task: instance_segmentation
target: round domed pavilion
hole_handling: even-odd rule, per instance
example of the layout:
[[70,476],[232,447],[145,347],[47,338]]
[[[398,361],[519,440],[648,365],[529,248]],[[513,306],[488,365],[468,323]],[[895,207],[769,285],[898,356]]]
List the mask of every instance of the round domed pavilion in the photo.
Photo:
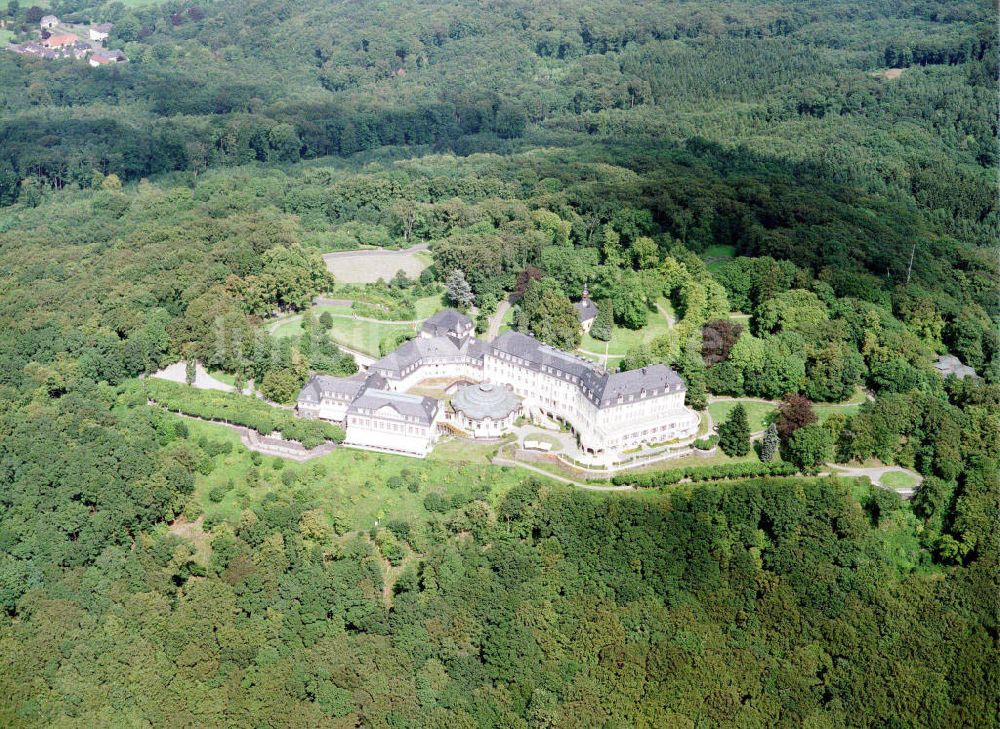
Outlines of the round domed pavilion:
[[521,409],[520,399],[507,387],[487,382],[479,383],[460,388],[450,403],[454,411],[453,424],[477,438],[488,438],[499,437],[510,430]]

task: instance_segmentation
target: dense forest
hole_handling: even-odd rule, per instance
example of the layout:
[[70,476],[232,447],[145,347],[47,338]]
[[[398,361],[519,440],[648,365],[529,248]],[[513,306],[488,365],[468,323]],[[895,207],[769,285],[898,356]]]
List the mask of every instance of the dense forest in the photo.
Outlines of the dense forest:
[[[977,0],[578,2],[121,2],[9,0],[0,39],[27,40],[45,13],[73,22],[108,22],[129,63],[105,66],[0,54],[0,726],[803,726],[1000,727],[1000,385],[995,8]],[[309,309],[314,297],[335,291],[386,317],[416,319],[415,301],[437,294],[474,314],[481,334],[501,301],[515,303],[512,325],[568,350],[582,345],[573,303],[586,287],[599,309],[588,342],[643,332],[666,310],[671,327],[622,351],[616,367],[668,363],[685,378],[688,406],[704,412],[711,397],[777,402],[777,417],[755,449],[742,405],[718,426],[723,463],[619,476],[635,492],[587,493],[522,470],[465,459],[415,461],[342,449],[301,464],[249,451],[218,419],[311,445],[343,440],[343,430],[282,411],[311,373],[350,374],[358,368]],[[352,288],[327,272],[323,252],[428,244],[432,263],[421,274]],[[910,502],[859,480],[815,475],[832,462],[899,464],[923,479]],[[271,402],[147,379],[181,359],[258,389]],[[933,362],[950,353],[977,375],[942,378]],[[274,314],[302,314],[294,336],[272,336]]]

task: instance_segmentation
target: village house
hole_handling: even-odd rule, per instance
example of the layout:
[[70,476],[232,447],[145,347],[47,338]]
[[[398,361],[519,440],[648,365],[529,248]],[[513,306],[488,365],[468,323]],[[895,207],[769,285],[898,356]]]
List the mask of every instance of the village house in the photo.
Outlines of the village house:
[[89,59],[89,64],[94,67],[119,63],[127,62],[127,59],[122,51],[117,49],[113,50],[99,50],[92,53]]
[[88,30],[89,38],[92,41],[104,41],[108,37],[110,32],[113,27],[112,23],[101,23],[99,24],[91,25]]
[[75,34],[67,32],[57,32],[49,35],[41,40],[41,45],[46,48],[53,49],[61,48],[65,46],[72,46],[80,40]]
[[40,28],[44,30],[54,28],[58,26],[60,21],[57,16],[51,15],[46,15],[41,18],[40,23]]

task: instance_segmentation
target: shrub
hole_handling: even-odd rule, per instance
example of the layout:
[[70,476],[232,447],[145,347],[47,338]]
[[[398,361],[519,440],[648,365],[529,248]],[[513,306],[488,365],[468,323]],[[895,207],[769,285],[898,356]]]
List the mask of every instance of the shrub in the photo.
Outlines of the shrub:
[[798,472],[798,468],[792,463],[782,462],[760,463],[751,462],[700,466],[690,466],[684,468],[637,473],[624,473],[614,476],[611,482],[615,485],[627,485],[639,488],[649,488],[675,484],[686,478],[694,482],[766,476],[789,476]]
[[719,440],[718,435],[713,434],[705,438],[699,438],[692,443],[693,447],[699,450],[710,450],[718,444]]
[[265,435],[278,431],[285,439],[297,441],[307,448],[312,448],[326,441],[343,442],[344,430],[335,424],[318,420],[307,420],[296,417],[293,413],[271,406],[255,397],[226,392],[194,389],[182,384],[151,378],[144,381],[147,397],[169,410],[205,419],[245,426]]
[[431,492],[425,497],[423,502],[425,509],[431,512],[436,512],[443,513],[448,511],[450,507],[450,502],[439,493],[435,492]]

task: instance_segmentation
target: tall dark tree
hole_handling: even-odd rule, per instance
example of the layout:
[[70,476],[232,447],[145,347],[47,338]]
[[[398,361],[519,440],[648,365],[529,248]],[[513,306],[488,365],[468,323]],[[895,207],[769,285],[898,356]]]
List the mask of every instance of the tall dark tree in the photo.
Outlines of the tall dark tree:
[[749,454],[751,447],[750,437],[751,433],[746,408],[740,403],[733,408],[725,422],[718,427],[719,437],[719,447],[727,456],[743,456]]

